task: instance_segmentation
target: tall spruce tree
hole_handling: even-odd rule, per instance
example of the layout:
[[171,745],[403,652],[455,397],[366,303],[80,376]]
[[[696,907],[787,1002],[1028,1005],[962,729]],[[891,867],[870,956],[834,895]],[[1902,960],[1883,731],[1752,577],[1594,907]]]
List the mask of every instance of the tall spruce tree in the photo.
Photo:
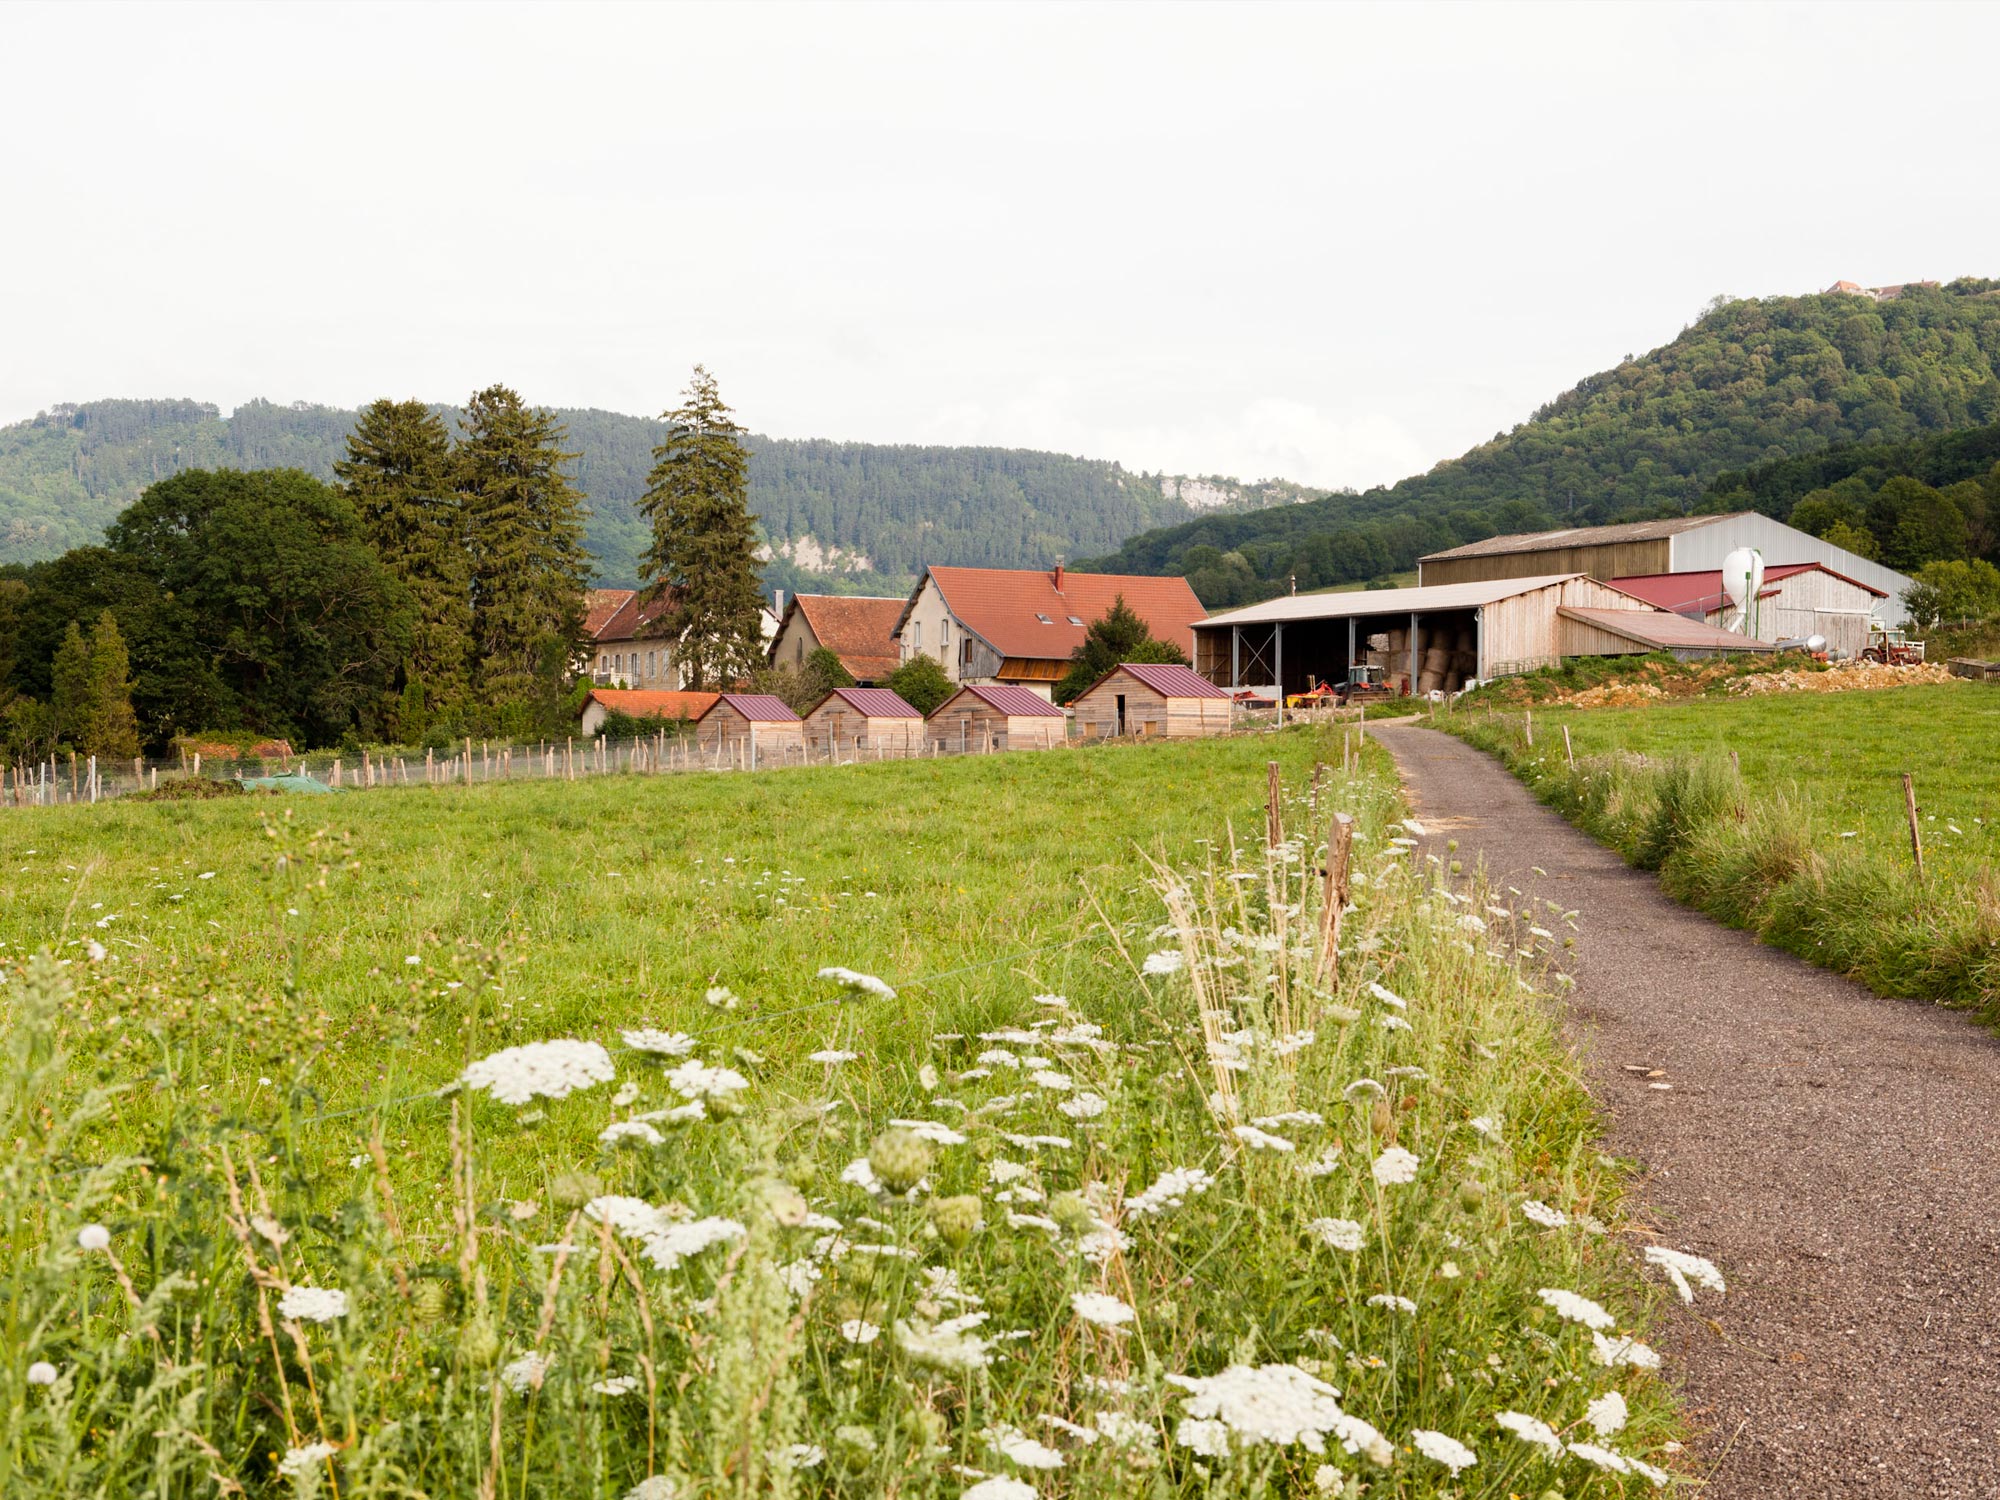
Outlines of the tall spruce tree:
[[678,657],[690,689],[726,688],[765,665],[756,529],[747,505],[748,455],[741,438],[744,432],[721,399],[715,378],[698,364],[681,406],[662,415],[671,428],[665,442],[654,450],[655,463],[639,508],[652,525],[652,542],[643,564],[649,590],[667,593],[673,602],[671,624],[678,637]]
[[103,611],[87,639],[75,621],[70,622],[52,665],[53,703],[58,733],[81,754],[125,761],[137,755],[140,748],[131,696],[129,657],[111,612]]
[[471,568],[464,499],[457,486],[449,435],[442,419],[422,402],[380,399],[363,410],[347,440],[347,457],[333,464],[383,566],[409,590],[415,610],[410,651],[396,685],[402,700],[396,732],[406,740],[421,739],[432,725],[457,724],[468,706],[472,660]]
[[515,391],[497,384],[475,394],[468,403],[456,463],[471,551],[471,605],[474,683],[493,728],[511,733],[553,727],[567,677],[583,645],[583,592],[589,577],[589,558],[583,546],[583,503],[563,469],[576,455],[562,450],[566,430],[548,411],[526,407]]

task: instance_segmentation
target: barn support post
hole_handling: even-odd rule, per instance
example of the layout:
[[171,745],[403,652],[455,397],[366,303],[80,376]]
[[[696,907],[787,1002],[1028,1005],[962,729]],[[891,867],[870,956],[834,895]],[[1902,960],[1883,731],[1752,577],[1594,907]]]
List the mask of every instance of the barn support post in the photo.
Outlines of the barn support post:
[[1231,625],[1231,673],[1230,684],[1232,691],[1240,687],[1240,626]]
[[1413,696],[1417,689],[1419,651],[1418,650],[1418,614],[1412,611],[1409,618],[1409,654],[1410,658],[1409,691]]
[[1484,640],[1484,606],[1474,609],[1475,621],[1475,675],[1482,684],[1486,679],[1487,673]]
[[1285,697],[1283,671],[1283,622],[1277,622],[1274,627],[1274,675],[1276,679],[1276,722],[1279,728],[1284,726]]
[[1348,620],[1347,679],[1351,684],[1353,678],[1353,673],[1357,657],[1357,619],[1351,615]]

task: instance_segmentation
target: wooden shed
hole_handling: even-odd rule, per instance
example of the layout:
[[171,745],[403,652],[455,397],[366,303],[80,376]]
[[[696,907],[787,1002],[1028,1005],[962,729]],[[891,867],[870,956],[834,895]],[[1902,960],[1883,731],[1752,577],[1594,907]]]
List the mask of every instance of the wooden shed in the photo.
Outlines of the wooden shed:
[[924,745],[924,716],[891,689],[853,687],[834,689],[807,713],[804,720],[805,743],[814,757],[899,758],[916,754]]
[[1083,692],[1072,705],[1079,736],[1087,740],[1116,737],[1161,738],[1203,737],[1227,732],[1231,721],[1231,696],[1184,665],[1122,663]]
[[670,727],[682,721],[692,722],[713,705],[720,695],[710,692],[623,690],[596,687],[586,696],[580,717],[580,733],[587,738],[595,737],[613,712],[635,719],[659,720]]
[[931,714],[925,724],[928,741],[939,751],[950,753],[1049,748],[1067,743],[1067,720],[1062,710],[1029,689],[999,684],[973,684],[962,687]]
[[738,764],[748,768],[796,763],[803,759],[803,723],[779,697],[767,694],[727,694],[721,695],[694,723],[699,748],[722,765]]

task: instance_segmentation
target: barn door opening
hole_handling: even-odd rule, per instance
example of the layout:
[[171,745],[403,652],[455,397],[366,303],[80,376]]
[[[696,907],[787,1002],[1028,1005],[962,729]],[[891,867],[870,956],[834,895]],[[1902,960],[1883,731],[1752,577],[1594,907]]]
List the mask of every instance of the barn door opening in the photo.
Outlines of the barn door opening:
[[1115,696],[1116,720],[1116,733],[1122,737],[1127,733],[1127,700],[1125,694],[1119,694]]

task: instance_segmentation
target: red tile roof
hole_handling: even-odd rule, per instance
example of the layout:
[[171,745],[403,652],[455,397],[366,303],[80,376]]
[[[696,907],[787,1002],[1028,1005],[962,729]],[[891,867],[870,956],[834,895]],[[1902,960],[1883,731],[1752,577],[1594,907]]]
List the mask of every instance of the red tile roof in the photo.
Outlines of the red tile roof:
[[603,628],[635,595],[636,591],[629,589],[588,589],[585,594],[584,630],[589,637],[596,639]]
[[585,703],[595,700],[608,710],[636,717],[698,720],[721,695],[713,692],[630,690],[595,688],[588,694]]
[[900,597],[829,596],[800,594],[787,605],[787,620],[794,608],[803,614],[818,644],[837,653],[849,674],[864,681],[880,680],[896,670],[901,663],[900,647],[894,633],[906,600]]
[[1227,699],[1231,694],[1211,683],[1187,666],[1175,664],[1123,663],[1113,671],[1124,671],[1165,697]]
[[672,610],[676,601],[672,591],[663,591],[650,598],[645,598],[637,591],[592,591],[597,592],[622,592],[627,596],[616,610],[593,632],[593,639],[599,642],[663,638],[670,633],[661,622]]
[[[1149,634],[1193,654],[1193,625],[1207,613],[1184,578],[1063,573],[1059,590],[1053,572],[938,566],[926,570],[958,622],[1007,658],[1067,660],[1085,640],[1086,626],[1106,616],[1119,595],[1146,622]],[[897,621],[899,630],[922,588],[922,579]]]
[[[1721,609],[1727,598],[1720,569],[1648,575],[1636,575],[1612,579],[1610,585],[1664,609],[1680,610],[1700,605],[1706,610]],[[1772,585],[1778,581],[1802,572],[1818,570],[1864,589],[1878,597],[1888,597],[1885,591],[1850,578],[1817,562],[1767,565],[1764,572],[1765,586],[1759,597],[1767,597],[1778,591]]]
[[856,712],[870,718],[922,719],[923,715],[893,690],[881,688],[854,687],[834,689],[810,711],[815,712],[834,698],[841,699]]
[[1026,688],[996,684],[970,684],[964,686],[933,713],[934,718],[941,714],[963,694],[972,694],[995,710],[1010,717],[1065,717],[1063,711],[1048,700]]
[[799,718],[783,700],[771,694],[746,694],[727,693],[719,695],[719,702],[727,705],[742,717],[753,722],[800,723]]

